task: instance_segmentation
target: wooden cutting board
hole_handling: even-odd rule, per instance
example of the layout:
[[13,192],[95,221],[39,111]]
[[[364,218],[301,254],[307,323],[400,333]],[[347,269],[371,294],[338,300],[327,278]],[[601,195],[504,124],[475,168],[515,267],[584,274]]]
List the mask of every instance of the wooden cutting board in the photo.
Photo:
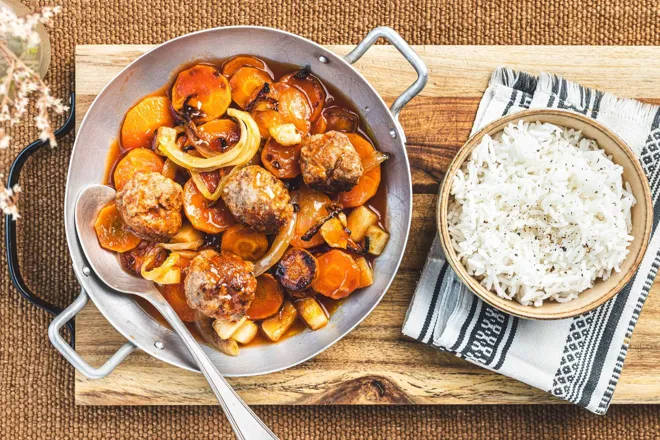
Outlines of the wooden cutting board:
[[[400,120],[408,138],[408,152],[413,169],[414,203],[411,234],[403,263],[388,293],[370,316],[345,338],[315,358],[289,370],[260,377],[229,379],[248,404],[502,404],[557,403],[561,401],[539,390],[402,337],[400,328],[436,229],[434,223],[435,200],[440,180],[451,159],[469,134],[480,98],[495,67],[504,65],[529,72],[550,71],[587,86],[660,104],[660,47],[418,46],[417,50],[429,67],[430,77],[427,88],[403,110]],[[83,405],[132,405],[217,404],[203,376],[173,367],[138,351],[131,355],[109,376],[100,380],[89,380],[77,372],[75,386],[76,403]],[[656,280],[635,331],[621,379],[614,396],[614,403],[660,403],[660,285]],[[77,122],[81,121],[94,97],[127,64],[153,46],[97,46],[77,46],[76,61]],[[414,80],[414,72],[396,50],[389,46],[376,46],[356,66],[389,103]],[[100,365],[125,341],[90,303],[76,319],[77,349],[92,365]],[[329,49],[342,55],[351,50],[350,46],[333,46]]]

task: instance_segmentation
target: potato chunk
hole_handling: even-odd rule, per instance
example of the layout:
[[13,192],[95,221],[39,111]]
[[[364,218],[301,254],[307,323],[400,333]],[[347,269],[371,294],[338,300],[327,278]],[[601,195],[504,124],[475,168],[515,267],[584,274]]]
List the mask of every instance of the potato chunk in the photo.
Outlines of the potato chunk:
[[234,340],[243,345],[248,344],[256,337],[258,330],[257,324],[250,320],[246,320],[241,327],[236,330],[231,337]]
[[215,319],[213,323],[213,328],[217,334],[220,339],[225,340],[230,339],[235,332],[246,322],[247,318],[245,316],[237,321],[232,321],[221,319]]
[[358,288],[366,287],[372,285],[374,281],[373,270],[367,261],[364,257],[356,258],[356,263],[360,270],[360,280]]
[[284,335],[294,322],[298,314],[296,308],[289,301],[285,301],[284,304],[278,314],[262,322],[261,327],[262,331],[266,337],[268,337],[271,341],[276,342]]
[[320,229],[320,233],[328,245],[337,248],[346,249],[348,245],[349,234],[338,218],[332,218],[324,223]]
[[389,233],[388,233],[377,225],[372,225],[367,229],[364,240],[365,241],[364,246],[368,253],[378,256],[382,253],[389,239]]
[[312,330],[316,330],[325,326],[328,322],[328,317],[325,311],[318,301],[312,297],[310,297],[296,301],[295,306],[298,312],[307,325]]
[[378,222],[378,215],[364,205],[361,205],[353,210],[347,217],[347,225],[351,233],[350,237],[356,242],[360,242],[365,236],[367,229]]

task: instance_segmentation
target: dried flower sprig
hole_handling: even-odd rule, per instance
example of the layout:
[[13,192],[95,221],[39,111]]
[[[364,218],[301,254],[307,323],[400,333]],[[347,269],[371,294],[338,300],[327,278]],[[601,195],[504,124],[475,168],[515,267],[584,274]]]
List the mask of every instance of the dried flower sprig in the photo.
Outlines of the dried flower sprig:
[[[40,12],[19,17],[9,8],[0,7],[0,125],[0,149],[7,149],[11,143],[11,138],[6,129],[7,125],[14,126],[22,120],[28,108],[30,98],[36,96],[35,107],[37,111],[34,121],[38,130],[40,139],[49,141],[51,148],[57,145],[55,135],[50,121],[49,110],[61,114],[68,109],[61,100],[53,97],[49,88],[42,79],[30,66],[25,58],[26,54],[33,53],[41,41],[36,27],[41,24],[49,25],[54,15],[62,11],[60,6],[44,7]],[[7,215],[11,215],[14,219],[18,218],[17,199],[21,187],[7,188],[0,179],[0,209]]]

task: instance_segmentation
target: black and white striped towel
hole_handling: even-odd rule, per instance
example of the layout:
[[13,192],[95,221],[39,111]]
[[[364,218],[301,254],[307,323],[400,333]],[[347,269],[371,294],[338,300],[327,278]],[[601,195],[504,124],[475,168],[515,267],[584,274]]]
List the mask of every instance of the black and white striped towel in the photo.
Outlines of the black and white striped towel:
[[637,273],[629,284],[609,302],[590,312],[574,318],[556,321],[534,321],[515,318],[487,305],[470,292],[457,278],[445,260],[439,240],[435,239],[404,323],[403,334],[484,367],[501,373],[546,391],[598,414],[604,414],[607,410],[620,375],[633,330],[660,264],[660,235],[656,230],[660,215],[658,199],[660,188],[660,108],[587,88],[550,74],[532,75],[501,68],[494,72],[478,109],[473,131],[502,116],[528,108],[556,108],[572,110],[596,119],[622,137],[639,157],[651,186],[654,208],[653,230],[649,247]]

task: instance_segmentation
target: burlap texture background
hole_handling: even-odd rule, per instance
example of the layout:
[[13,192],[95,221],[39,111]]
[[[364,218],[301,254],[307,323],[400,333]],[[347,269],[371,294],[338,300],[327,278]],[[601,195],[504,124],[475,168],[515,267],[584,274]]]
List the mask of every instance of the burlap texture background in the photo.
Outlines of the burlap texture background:
[[[74,46],[78,44],[157,43],[194,30],[223,25],[248,24],[271,26],[291,31],[322,43],[355,44],[373,27],[384,24],[395,28],[412,44],[593,44],[648,45],[660,43],[660,6],[656,1],[523,0],[512,2],[468,0],[379,2],[374,0],[290,3],[276,0],[251,0],[199,1],[149,0],[127,1],[82,0],[61,2],[65,9],[50,32],[53,55],[48,80],[58,96],[66,97],[73,84]],[[46,333],[51,317],[24,302],[12,286],[7,275],[4,246],[0,245],[0,428],[1,438],[224,438],[232,436],[228,425],[218,407],[101,408],[73,406],[73,370],[49,344]],[[257,407],[256,412],[283,438],[353,438],[370,439],[393,438],[660,438],[660,406],[613,406],[606,417],[597,417],[575,407],[563,406],[447,407]],[[25,250],[22,260],[25,274],[31,286],[43,296],[63,306],[71,302],[78,290],[70,265],[63,229],[62,212],[65,179],[72,140],[71,135],[54,151],[43,153],[29,162],[24,172],[19,237]],[[37,135],[33,127],[21,127],[13,132],[16,141],[13,150],[0,151],[0,170],[7,168],[19,148]],[[50,1],[29,1],[28,5],[36,9]]]

